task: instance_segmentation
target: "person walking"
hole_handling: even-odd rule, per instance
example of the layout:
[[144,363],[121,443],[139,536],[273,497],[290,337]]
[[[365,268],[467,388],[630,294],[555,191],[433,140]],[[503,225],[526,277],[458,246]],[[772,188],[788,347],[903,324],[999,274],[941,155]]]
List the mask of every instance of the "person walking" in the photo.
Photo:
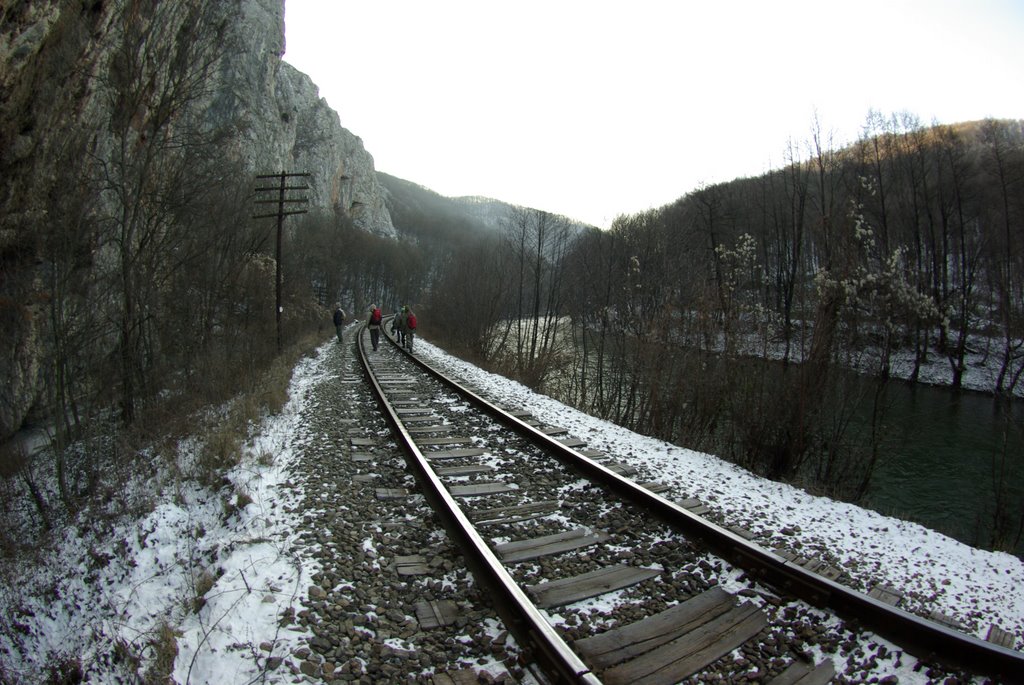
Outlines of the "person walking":
[[392,321],[392,331],[396,336],[396,338],[400,346],[404,346],[405,342],[406,328],[405,315],[404,308],[397,311]]
[[374,351],[378,351],[380,330],[382,318],[382,313],[375,303],[370,306],[370,313],[367,327],[370,333],[372,346]]
[[417,319],[412,309],[408,305],[404,305],[401,313],[404,323],[404,340],[403,345],[411,354],[413,351],[413,340],[417,324]]
[[333,314],[333,322],[336,328],[336,331],[339,344],[343,343],[343,329],[345,321],[345,312],[341,307],[340,303],[335,303],[335,310]]

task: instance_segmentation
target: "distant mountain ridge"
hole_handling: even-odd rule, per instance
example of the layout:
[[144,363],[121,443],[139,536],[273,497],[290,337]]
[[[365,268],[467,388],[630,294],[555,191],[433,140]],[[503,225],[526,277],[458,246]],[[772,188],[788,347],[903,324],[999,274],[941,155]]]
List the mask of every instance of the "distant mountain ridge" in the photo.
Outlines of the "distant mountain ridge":
[[[420,184],[377,171],[377,178],[384,191],[385,204],[398,234],[421,238],[425,232],[432,232],[436,229],[446,233],[451,232],[488,233],[500,231],[504,222],[515,209],[539,210],[523,207],[491,198],[480,196],[446,197]],[[594,228],[588,224],[566,217],[569,224],[579,231]]]

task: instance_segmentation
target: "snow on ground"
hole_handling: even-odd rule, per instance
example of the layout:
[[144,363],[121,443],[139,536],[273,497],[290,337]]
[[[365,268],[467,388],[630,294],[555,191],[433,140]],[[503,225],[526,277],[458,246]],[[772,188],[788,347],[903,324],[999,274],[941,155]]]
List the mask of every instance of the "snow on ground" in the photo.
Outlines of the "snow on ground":
[[814,496],[792,486],[764,479],[710,455],[682,448],[632,432],[603,420],[597,419],[534,392],[519,383],[486,372],[453,358],[424,340],[416,354],[439,367],[447,368],[482,389],[482,394],[501,405],[525,409],[545,423],[566,428],[574,436],[587,441],[589,449],[599,450],[656,475],[655,480],[671,485],[670,498],[696,497],[713,509],[732,512],[736,519],[729,524],[742,526],[762,538],[779,538],[778,530],[796,531],[805,548],[830,551],[866,591],[878,583],[915,591],[932,600],[935,609],[972,627],[972,633],[983,639],[991,622],[1016,634],[1018,647],[1024,637],[1024,562],[1011,554],[981,551],[922,526],[827,498]]
[[[968,351],[965,356],[965,368],[961,382],[963,388],[988,393],[992,393],[996,387],[999,373],[999,351],[994,351],[989,354],[980,351],[993,343],[997,348],[999,343],[979,336],[972,336],[968,342]],[[947,387],[952,386],[953,374],[948,359],[937,352],[932,352],[927,363],[921,365],[919,372],[919,382],[932,385]],[[894,378],[910,379],[914,366],[914,354],[909,351],[898,351],[893,354],[891,374]],[[1022,363],[1019,357],[1015,357],[1015,361],[1008,370],[1004,383],[1008,385]],[[1012,389],[1015,397],[1024,397],[1024,384],[1019,383]]]
[[[978,335],[970,335],[967,341],[964,359],[965,367],[961,380],[962,389],[992,394],[997,386],[1001,356],[999,340]],[[952,387],[953,374],[949,359],[933,345],[926,361],[919,365],[917,383],[942,387]],[[913,375],[916,354],[913,350],[899,349],[891,351],[889,371],[891,378],[909,380]],[[741,348],[745,354],[758,358],[766,358],[779,361],[783,359],[785,346],[776,342],[765,347],[756,336],[747,336],[741,342]],[[860,373],[869,374],[878,373],[882,351],[874,347],[868,347],[847,361],[852,369]],[[1003,388],[1009,387],[1015,374],[1019,372],[1022,362],[1020,356],[1015,356],[1008,367]],[[1024,383],[1018,382],[1013,387],[1013,396],[1024,399]],[[797,345],[790,350],[791,360],[802,360],[801,348]],[[720,342],[716,348],[720,350],[725,346]]]
[[[104,668],[119,641],[139,647],[150,642],[165,623],[178,632],[173,678],[179,683],[244,683],[256,680],[266,659],[285,656],[301,645],[303,634],[280,622],[281,614],[299,610],[317,569],[295,549],[298,493],[289,488],[288,475],[312,384],[324,379],[324,348],[295,367],[289,401],[280,415],[268,418],[248,448],[248,458],[229,477],[252,500],[225,521],[223,496],[205,489],[180,485],[168,489],[146,517],[132,525],[120,525],[103,537],[72,533],[42,569],[6,570],[11,583],[0,594],[0,609],[18,614],[20,635],[0,634],[0,656],[16,654],[15,641],[27,646],[24,658],[6,664],[7,673],[32,683],[65,654],[79,654],[84,664],[94,664],[90,683],[123,682],[123,670]],[[1024,564],[1012,555],[979,551],[926,528],[764,480],[716,458],[639,435],[567,407],[511,381],[467,365],[421,339],[417,355],[478,385],[485,395],[505,405],[523,408],[549,424],[563,426],[593,447],[647,470],[672,487],[672,497],[697,497],[713,508],[734,512],[735,523],[768,538],[785,529],[796,531],[806,547],[832,552],[864,586],[879,580],[935,598],[933,607],[969,625],[980,638],[993,622],[1024,639]],[[292,680],[285,668],[264,675],[264,683]],[[901,671],[901,682],[925,682]],[[206,592],[197,602],[195,586]]]
[[289,400],[280,415],[268,418],[258,436],[247,446],[251,459],[229,474],[233,483],[247,492],[252,501],[232,527],[223,531],[217,563],[224,572],[207,594],[204,611],[189,613],[180,625],[179,652],[172,677],[179,683],[210,683],[287,682],[293,679],[287,670],[261,677],[256,658],[282,658],[305,644],[305,639],[311,636],[303,629],[280,625],[283,611],[299,612],[317,570],[308,558],[301,558],[292,550],[297,540],[300,494],[288,488],[288,472],[294,460],[301,414],[307,409],[307,399],[312,385],[324,379],[325,345],[314,358],[305,358],[295,369],[289,389]]
[[[263,658],[283,656],[299,646],[302,634],[279,625],[279,616],[290,607],[297,612],[316,569],[290,551],[297,514],[290,511],[300,497],[284,488],[293,456],[293,439],[309,388],[322,374],[322,356],[304,359],[294,370],[289,401],[280,414],[266,419],[241,466],[227,474],[237,492],[244,492],[250,501],[226,519],[223,493],[180,482],[168,484],[148,515],[135,522],[117,524],[103,535],[70,531],[61,545],[43,551],[42,563],[4,570],[10,583],[0,593],[0,610],[20,617],[15,632],[0,631],[0,682],[5,675],[19,682],[44,682],[47,673],[76,658],[81,662],[86,680],[95,683],[136,682],[122,655],[141,652],[152,662],[162,626],[176,631],[178,653],[172,674],[178,683],[247,683],[259,676],[254,650]],[[263,682],[289,682],[292,675],[283,669]],[[180,445],[184,460],[194,445]]]

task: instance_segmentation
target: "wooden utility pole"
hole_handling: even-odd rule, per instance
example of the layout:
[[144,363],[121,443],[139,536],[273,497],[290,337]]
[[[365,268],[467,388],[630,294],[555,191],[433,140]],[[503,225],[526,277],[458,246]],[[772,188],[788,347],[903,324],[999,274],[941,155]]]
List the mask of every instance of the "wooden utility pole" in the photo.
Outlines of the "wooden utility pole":
[[258,182],[270,179],[279,179],[278,185],[261,187],[256,187],[256,193],[264,193],[276,191],[277,195],[276,199],[257,199],[255,204],[277,204],[277,212],[271,213],[254,215],[253,219],[270,218],[277,217],[276,252],[276,340],[278,353],[282,352],[282,245],[283,221],[285,216],[308,213],[307,209],[285,210],[286,205],[298,203],[308,203],[308,198],[288,196],[288,191],[304,191],[309,190],[309,185],[293,186],[287,185],[290,178],[308,178],[312,174],[304,172],[296,172],[290,173],[282,171],[276,174],[260,175],[255,176]]

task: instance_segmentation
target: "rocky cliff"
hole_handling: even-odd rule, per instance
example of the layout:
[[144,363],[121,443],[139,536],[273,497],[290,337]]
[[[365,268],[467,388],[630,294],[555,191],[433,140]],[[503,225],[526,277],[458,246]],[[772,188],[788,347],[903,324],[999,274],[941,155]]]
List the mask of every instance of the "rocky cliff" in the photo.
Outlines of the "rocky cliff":
[[[0,3],[0,441],[12,434],[44,399],[46,306],[52,274],[41,254],[43,229],[58,216],[57,205],[67,203],[68,185],[85,175],[73,173],[83,163],[82,156],[115,147],[119,142],[112,139],[115,118],[123,116],[144,118],[152,113],[132,106],[111,90],[126,46],[140,51],[154,46],[130,45],[118,32],[126,13],[151,13],[158,4],[133,0],[11,0]],[[200,15],[203,25],[216,25],[223,50],[199,103],[205,123],[217,131],[221,155],[235,160],[252,175],[288,170],[310,172],[310,207],[352,219],[356,227],[385,237],[395,235],[372,162],[360,139],[342,127],[337,114],[329,108],[310,79],[280,60],[284,50],[284,0],[175,0],[170,18]],[[179,43],[188,38],[174,27],[154,34]],[[59,217],[73,216],[77,208],[63,206]]]
[[395,234],[375,173],[372,156],[364,149],[361,139],[342,127],[338,116],[318,94],[318,89],[308,77],[281,60],[284,50],[284,0],[237,0],[223,5],[235,7],[228,16],[230,45],[220,63],[219,82],[210,109],[215,124],[235,126],[237,134],[232,143],[254,172],[269,173],[282,170],[312,173],[311,189],[308,194],[312,206],[351,216],[358,228],[392,238]]

